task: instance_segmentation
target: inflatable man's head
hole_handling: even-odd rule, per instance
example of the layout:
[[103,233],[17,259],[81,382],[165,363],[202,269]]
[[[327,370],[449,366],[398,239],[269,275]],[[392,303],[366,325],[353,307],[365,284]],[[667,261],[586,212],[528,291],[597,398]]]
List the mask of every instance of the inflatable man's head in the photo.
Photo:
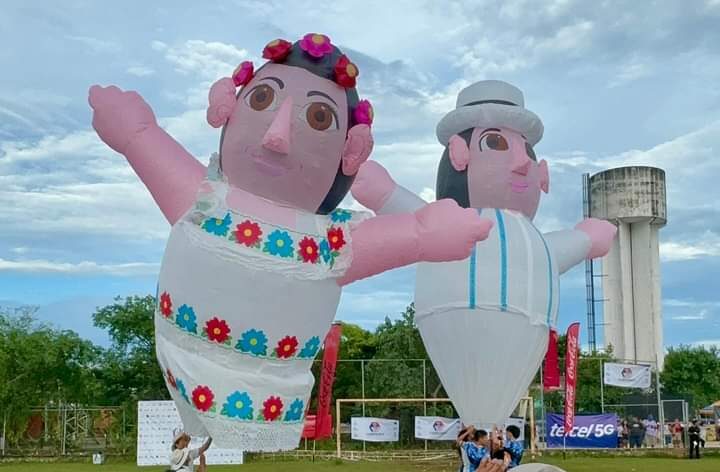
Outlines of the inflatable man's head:
[[229,78],[220,79],[211,88],[207,113],[208,122],[214,127],[223,127],[220,145],[220,164],[229,184],[269,200],[311,212],[325,214],[333,210],[348,192],[358,168],[371,152],[373,144],[370,128],[374,115],[369,101],[359,99],[355,86],[360,70],[323,34],[308,34],[294,44],[280,39],[270,42],[263,51],[263,57],[269,61],[255,71],[251,62],[243,62]]
[[538,116],[524,108],[523,92],[510,84],[500,81],[489,80],[475,83],[462,90],[458,96],[456,109],[447,114],[437,126],[437,138],[446,148],[439,166],[436,193],[438,199],[453,198],[463,207],[509,209],[518,211],[533,219],[538,207],[541,191],[549,192],[549,181],[547,163],[543,160],[538,163],[533,147],[542,139],[543,125]]

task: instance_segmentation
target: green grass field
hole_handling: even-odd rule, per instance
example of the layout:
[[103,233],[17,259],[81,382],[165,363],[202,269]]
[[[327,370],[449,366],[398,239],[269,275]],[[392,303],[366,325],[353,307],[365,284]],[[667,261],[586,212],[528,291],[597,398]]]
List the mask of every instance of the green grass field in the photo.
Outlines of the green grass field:
[[[720,472],[720,458],[705,458],[699,461],[692,461],[684,459],[624,458],[574,458],[566,460],[551,458],[543,461],[554,464],[570,472]],[[402,472],[455,472],[457,468],[448,464],[429,464],[386,462],[364,462],[354,463],[346,462],[339,464],[332,462],[272,462],[268,461],[248,464],[241,466],[210,466],[208,471],[215,472],[241,471],[246,472],[330,472],[379,472],[383,471]],[[109,463],[102,466],[79,463],[0,463],[0,471],[5,472],[138,472],[158,472],[167,470],[161,467],[138,467],[132,464],[117,464]]]

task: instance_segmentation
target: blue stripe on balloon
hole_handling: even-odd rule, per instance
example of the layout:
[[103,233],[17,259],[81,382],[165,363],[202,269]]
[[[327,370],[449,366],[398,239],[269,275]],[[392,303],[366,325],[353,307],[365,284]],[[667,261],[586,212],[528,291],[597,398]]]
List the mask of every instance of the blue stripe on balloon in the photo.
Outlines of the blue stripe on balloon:
[[[475,243],[472,249],[469,266],[469,308],[474,309],[476,306],[476,270],[477,248],[477,243]],[[478,214],[481,215],[482,213],[482,209],[477,209]]]
[[495,209],[496,216],[498,224],[499,238],[500,242],[501,258],[500,264],[501,274],[500,301],[501,311],[507,311],[507,278],[508,274],[507,259],[507,244],[504,219],[502,212],[498,209]]
[[545,250],[548,263],[548,300],[547,313],[546,317],[548,326],[551,326],[550,320],[552,311],[553,299],[553,288],[552,265],[552,261],[550,253],[549,248],[545,239],[540,231],[531,223],[530,224],[537,233],[543,243]]

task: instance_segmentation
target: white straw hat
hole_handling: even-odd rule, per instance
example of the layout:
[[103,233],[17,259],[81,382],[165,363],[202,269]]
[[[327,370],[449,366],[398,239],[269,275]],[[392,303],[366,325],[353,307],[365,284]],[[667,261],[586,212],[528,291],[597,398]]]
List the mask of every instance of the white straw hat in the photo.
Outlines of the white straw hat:
[[190,452],[188,447],[183,449],[177,449],[172,452],[170,463],[171,470],[176,471],[182,468],[185,464],[188,458]]

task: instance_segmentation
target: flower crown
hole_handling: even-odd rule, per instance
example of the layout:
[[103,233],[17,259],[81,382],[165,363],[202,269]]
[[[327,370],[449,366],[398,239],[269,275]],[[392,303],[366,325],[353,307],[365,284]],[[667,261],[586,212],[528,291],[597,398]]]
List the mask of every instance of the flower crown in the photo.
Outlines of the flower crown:
[[[299,46],[311,59],[318,60],[333,52],[333,46],[330,39],[325,35],[313,33],[308,33],[298,42]],[[333,68],[334,72],[333,81],[345,88],[355,88],[356,80],[359,75],[359,69],[344,53],[337,60]],[[275,39],[267,44],[263,50],[262,57],[274,63],[283,63],[292,51],[294,46],[291,42],[281,39]],[[254,76],[254,69],[252,61],[244,61],[233,72],[232,79],[236,87],[244,86],[251,81]],[[356,124],[364,124],[371,125],[374,117],[372,106],[368,100],[361,100],[352,112]]]

